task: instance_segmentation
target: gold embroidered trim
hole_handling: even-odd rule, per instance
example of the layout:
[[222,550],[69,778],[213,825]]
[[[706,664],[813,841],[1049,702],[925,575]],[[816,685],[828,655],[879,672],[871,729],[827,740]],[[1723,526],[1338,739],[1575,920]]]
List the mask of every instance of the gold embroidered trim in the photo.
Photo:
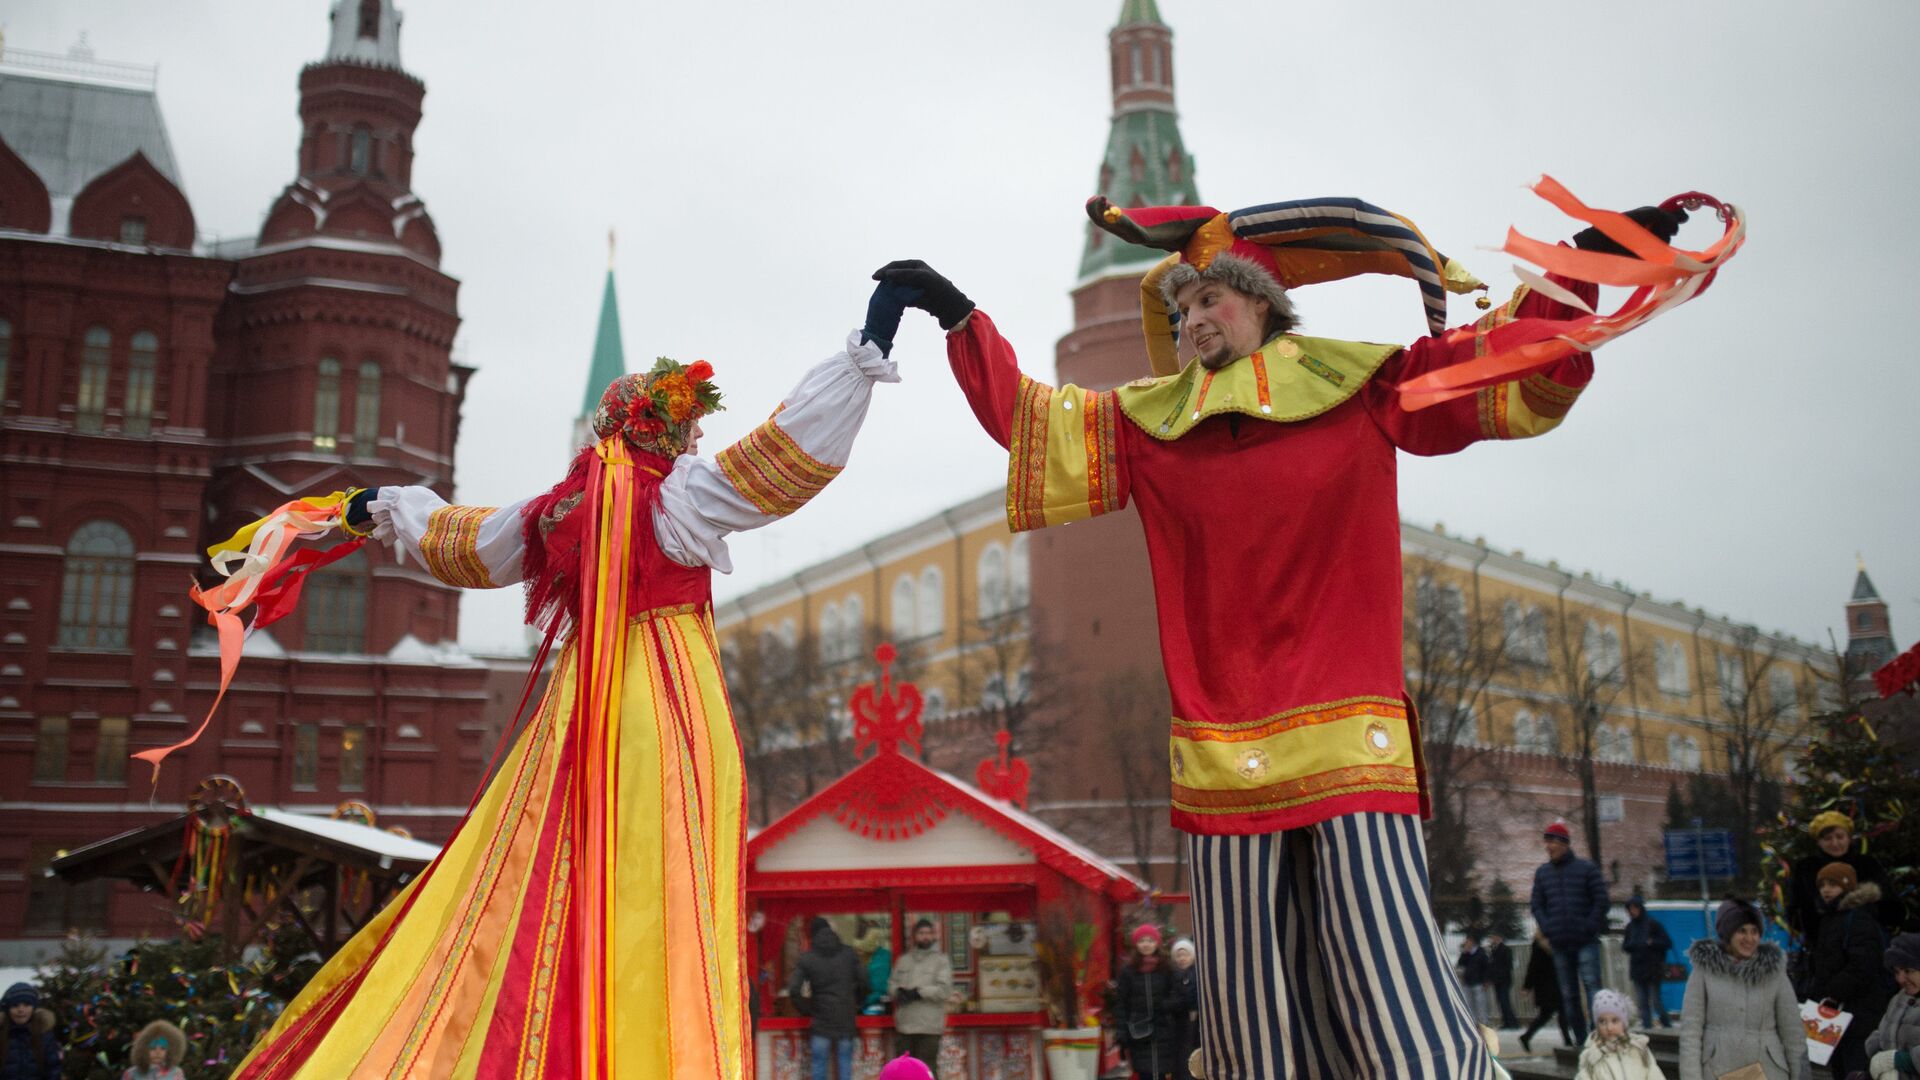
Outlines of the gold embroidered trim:
[[1356,696],[1322,703],[1308,704],[1254,720],[1225,724],[1204,723],[1171,718],[1175,736],[1198,740],[1238,741],[1265,736],[1294,728],[1362,714],[1405,720],[1407,713],[1402,699],[1376,696]]
[[1115,424],[1117,408],[1115,396],[1110,392],[1090,392],[1085,395],[1083,407],[1088,475],[1088,504],[1093,515],[1100,515],[1119,508],[1120,501],[1114,490],[1117,485],[1116,466],[1117,453]]
[[1053,392],[1050,387],[1022,375],[1016,396],[1009,451],[1010,455],[1007,495],[1007,514],[1011,531],[1018,532],[1044,527],[1044,486],[1047,448],[1048,412]]
[[498,511],[496,507],[446,506],[432,512],[420,544],[423,557],[430,572],[441,581],[462,588],[495,588],[477,551],[477,536],[481,525]]
[[1567,387],[1537,372],[1523,379],[1520,384],[1523,399],[1532,411],[1543,418],[1559,419],[1564,417],[1580,394],[1582,388]]
[[1177,784],[1172,787],[1173,805],[1182,811],[1198,814],[1230,814],[1287,808],[1354,791],[1390,791],[1418,794],[1417,770],[1406,766],[1362,765],[1341,768],[1248,790],[1217,790],[1192,788]]
[[721,451],[714,459],[732,486],[761,512],[774,516],[786,516],[806,503],[842,471],[842,467],[825,464],[807,454],[770,418],[738,442]]

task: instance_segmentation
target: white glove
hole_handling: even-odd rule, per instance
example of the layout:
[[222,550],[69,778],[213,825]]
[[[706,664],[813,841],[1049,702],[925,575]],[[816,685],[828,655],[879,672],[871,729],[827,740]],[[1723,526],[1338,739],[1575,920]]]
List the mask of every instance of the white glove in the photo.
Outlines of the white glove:
[[1898,1074],[1895,1062],[1897,1051],[1893,1050],[1887,1050],[1874,1055],[1871,1059],[1869,1065],[1869,1072],[1874,1080],[1896,1080]]

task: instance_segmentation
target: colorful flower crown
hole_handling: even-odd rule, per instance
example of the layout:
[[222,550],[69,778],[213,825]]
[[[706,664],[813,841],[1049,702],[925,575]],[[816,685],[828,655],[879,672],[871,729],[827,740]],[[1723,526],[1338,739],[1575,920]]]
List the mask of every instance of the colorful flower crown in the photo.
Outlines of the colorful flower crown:
[[594,415],[592,427],[597,438],[604,439],[618,434],[637,449],[671,458],[685,452],[694,428],[700,418],[723,409],[720,392],[711,381],[713,367],[704,360],[685,365],[661,356],[649,372],[623,375],[608,386]]

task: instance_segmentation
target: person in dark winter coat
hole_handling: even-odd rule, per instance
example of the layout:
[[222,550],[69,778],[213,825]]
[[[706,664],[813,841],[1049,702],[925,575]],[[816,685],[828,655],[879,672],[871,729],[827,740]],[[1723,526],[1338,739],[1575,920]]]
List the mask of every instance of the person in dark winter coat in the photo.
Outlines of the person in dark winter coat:
[[1627,908],[1630,920],[1624,932],[1623,950],[1629,958],[1629,976],[1635,988],[1639,1013],[1644,1026],[1651,1028],[1656,1012],[1661,1027],[1671,1027],[1671,1018],[1664,1006],[1661,990],[1665,975],[1667,957],[1672,947],[1671,937],[1663,925],[1649,915],[1641,897],[1637,895],[1628,901]]
[[1531,1038],[1551,1020],[1557,1019],[1563,1042],[1570,1046],[1574,1045],[1566,1016],[1561,1006],[1558,974],[1553,960],[1551,947],[1542,933],[1536,930],[1522,988],[1532,995],[1537,1015],[1519,1038],[1524,1052],[1531,1053]]
[[1572,855],[1570,830],[1564,821],[1555,821],[1543,831],[1548,861],[1536,870],[1530,905],[1537,926],[1545,933],[1552,947],[1560,984],[1562,1005],[1578,1043],[1584,1043],[1587,1036],[1586,1012],[1592,995],[1600,989],[1600,937],[1608,928],[1609,899],[1605,877],[1594,863]]
[[1864,1048],[1867,1053],[1872,1080],[1890,1080],[1920,1076],[1920,933],[1907,933],[1895,937],[1885,952],[1884,965],[1892,972],[1898,988],[1877,1029],[1867,1037]]
[[1489,962],[1478,932],[1470,930],[1464,936],[1460,953],[1456,961],[1456,970],[1465,993],[1470,1010],[1476,1022],[1483,1025],[1489,1022],[1492,1011]]
[[1817,874],[1824,911],[1819,921],[1819,936],[1812,951],[1808,997],[1816,1001],[1835,1001],[1854,1017],[1830,1060],[1830,1068],[1838,1077],[1869,1066],[1864,1047],[1867,1035],[1877,1027],[1893,990],[1882,964],[1887,942],[1873,911],[1881,896],[1878,884],[1857,881],[1851,865],[1838,861],[1829,864]]
[[838,1080],[853,1080],[852,1057],[857,1038],[856,1021],[867,986],[868,974],[856,951],[846,945],[824,917],[815,917],[809,924],[812,947],[800,956],[789,979],[789,996],[810,1018],[812,1080],[829,1080],[829,1059],[838,1060]]
[[1182,938],[1174,942],[1169,951],[1172,960],[1177,996],[1188,1004],[1176,1018],[1177,1052],[1180,1064],[1173,1074],[1179,1080],[1195,1080],[1195,1074],[1191,1071],[1192,1055],[1200,1046],[1198,1011],[1197,974],[1194,968],[1198,952],[1190,939]]
[[1184,1065],[1180,1060],[1176,1021],[1192,1007],[1192,1002],[1182,996],[1181,984],[1159,951],[1160,933],[1151,924],[1141,926],[1133,932],[1134,955],[1117,980],[1114,1004],[1119,1037],[1135,1077],[1144,1080],[1160,1080],[1177,1075]]
[[15,983],[0,998],[0,1008],[4,1009],[7,1034],[4,1058],[0,1058],[0,1080],[57,1080],[62,1071],[61,1045],[54,1033],[55,1017],[51,1011],[40,1007],[40,996],[36,988],[26,983]]
[[1884,869],[1873,857],[1855,849],[1851,819],[1839,811],[1828,811],[1814,817],[1809,826],[1817,846],[1815,852],[1792,862],[1788,879],[1787,915],[1790,929],[1799,936],[1804,947],[1810,951],[1818,939],[1819,924],[1824,913],[1818,896],[1818,873],[1833,862],[1843,862],[1853,868],[1857,881],[1874,883],[1880,887],[1882,895],[1874,914],[1889,934],[1905,929],[1905,906],[1891,887]]
[[1489,971],[1489,981],[1499,1012],[1500,1028],[1506,1029],[1520,1026],[1511,1003],[1511,988],[1514,976],[1512,951],[1501,934],[1496,932],[1489,934],[1486,940],[1486,949]]

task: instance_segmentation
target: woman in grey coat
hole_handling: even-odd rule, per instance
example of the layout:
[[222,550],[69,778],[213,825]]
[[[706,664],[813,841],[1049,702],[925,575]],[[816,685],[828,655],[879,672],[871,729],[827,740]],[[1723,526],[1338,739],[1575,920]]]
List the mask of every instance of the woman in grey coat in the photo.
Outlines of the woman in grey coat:
[[1906,933],[1894,938],[1885,955],[1886,966],[1893,971],[1900,992],[1894,995],[1877,1029],[1867,1037],[1865,1046],[1873,1080],[1920,1075],[1920,933]]
[[1681,1080],[1713,1080],[1744,1067],[1759,1064],[1768,1080],[1798,1080],[1806,1067],[1805,1037],[1796,996],[1786,976],[1784,954],[1777,945],[1760,941],[1762,922],[1759,911],[1745,901],[1727,900],[1716,914],[1717,941],[1699,940],[1688,951],[1693,968],[1684,995],[1679,1064]]

